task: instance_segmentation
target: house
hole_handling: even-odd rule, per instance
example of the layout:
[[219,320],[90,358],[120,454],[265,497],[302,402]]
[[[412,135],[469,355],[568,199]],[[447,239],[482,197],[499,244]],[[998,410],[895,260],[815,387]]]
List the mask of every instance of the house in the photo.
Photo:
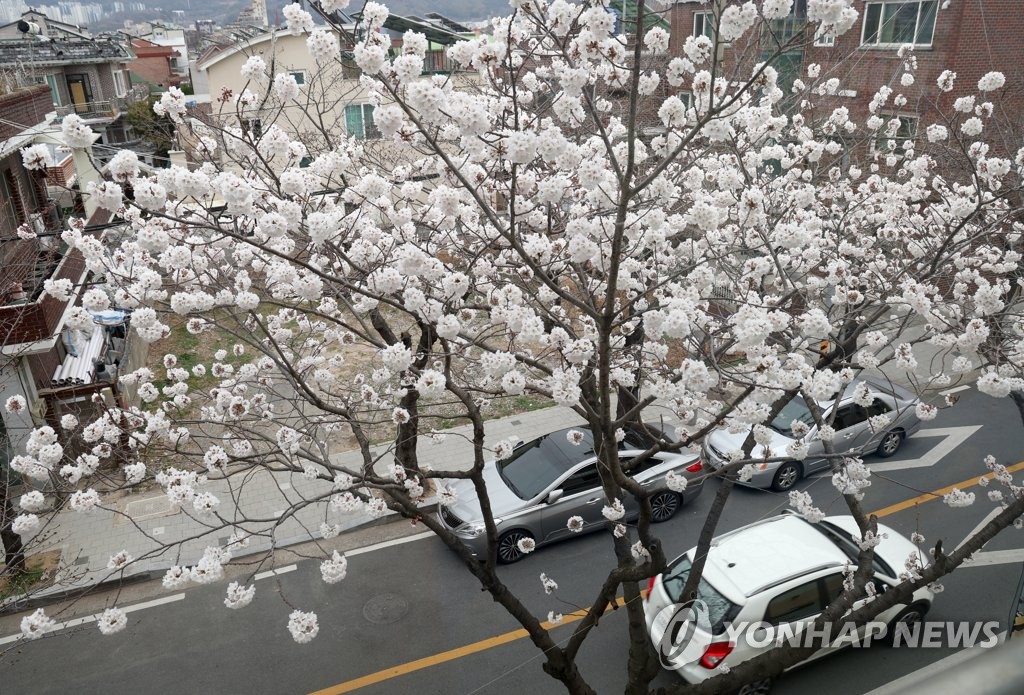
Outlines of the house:
[[[67,248],[60,236],[64,226],[60,208],[47,192],[53,178],[82,179],[82,184],[99,179],[88,150],[66,151],[48,85],[35,83],[0,94],[0,392],[3,400],[20,394],[29,407],[16,413],[3,410],[0,434],[6,433],[15,451],[32,427],[45,423],[56,427],[60,412],[80,411],[92,401],[82,397],[105,390],[113,397],[112,384],[95,373],[95,363],[118,359],[125,354],[125,328],[101,328],[90,336],[73,334],[65,328],[68,316],[89,277],[81,251]],[[23,163],[22,149],[43,143],[55,157],[44,170],[28,170]],[[109,215],[87,199],[78,211],[87,214],[86,232],[94,234],[108,222]],[[43,292],[47,280],[69,279],[74,287],[71,296],[63,300]]]
[[[1024,17],[1019,0],[985,0],[981,2],[944,2],[940,0],[857,0],[854,5],[859,14],[856,24],[842,36],[814,35],[814,25],[807,25],[807,0],[795,0],[790,17],[763,23],[733,44],[719,46],[721,75],[748,76],[754,64],[774,54],[784,87],[800,76],[806,83],[808,66],[818,64],[821,82],[834,77],[841,81],[841,91],[820,103],[829,107],[846,106],[853,121],[862,122],[868,117],[870,101],[883,84],[905,97],[906,103],[896,108],[891,98],[878,112],[880,116],[900,119],[897,139],[917,139],[927,124],[944,121],[941,114],[951,114],[953,101],[960,96],[977,92],[978,79],[990,71],[1002,71],[1007,77],[1007,87],[993,96],[998,117],[1019,125],[1024,99],[1024,73],[1021,69],[1021,50],[1017,42],[1024,31]],[[706,3],[681,0],[670,8],[671,32],[670,52],[680,56],[686,37],[703,34],[714,40],[721,3],[715,0]],[[903,85],[904,61],[899,48],[910,44],[917,64],[911,85]],[[947,93],[936,90],[937,79],[945,69],[957,73],[957,88]],[[857,146],[875,152],[881,144],[871,141]]]
[[148,90],[133,88],[127,67],[135,57],[127,45],[116,36],[92,36],[80,28],[47,19],[43,13],[30,11],[22,14],[22,19],[0,27],[0,72],[17,73],[22,82],[46,84],[50,88],[51,102],[59,118],[75,112],[100,134],[96,156],[103,158],[110,152],[103,146],[116,146],[133,140],[122,117],[129,104],[148,95]]
[[146,85],[151,93],[164,91],[168,86],[178,86],[181,82],[181,75],[176,73],[173,68],[173,63],[176,53],[173,47],[158,44],[144,38],[134,37],[129,37],[132,51],[136,58],[127,64],[133,83]]
[[[360,72],[352,58],[351,47],[340,33],[333,30],[341,48],[341,64],[325,67],[317,64],[308,51],[305,37],[272,30],[255,34],[244,40],[211,45],[198,60],[198,71],[207,81],[214,115],[247,131],[266,128],[272,119],[279,127],[303,140],[311,151],[316,151],[324,135],[323,119],[302,117],[298,104],[290,104],[284,111],[255,107],[239,113],[235,108],[233,99],[248,89],[256,91],[242,75],[242,66],[252,56],[260,56],[274,73],[287,72],[294,78],[304,95],[310,95],[321,111],[335,116],[327,121],[329,135],[348,134],[360,140],[374,141],[381,138],[373,119],[374,107],[370,102],[367,90],[359,81]],[[477,73],[458,71],[445,52],[447,46],[461,38],[462,33],[470,34],[469,30],[439,15],[432,14],[430,19],[389,15],[384,27],[391,40],[393,53],[401,50],[401,36],[407,29],[423,33],[429,39],[424,64],[424,75],[447,74],[459,85],[477,83]],[[339,19],[351,29],[353,25],[348,17],[338,13]]]
[[155,22],[146,22],[135,26],[132,35],[150,44],[167,48],[171,50],[169,67],[172,74],[177,78],[177,82],[189,82],[189,51],[185,35],[185,29],[174,25]]

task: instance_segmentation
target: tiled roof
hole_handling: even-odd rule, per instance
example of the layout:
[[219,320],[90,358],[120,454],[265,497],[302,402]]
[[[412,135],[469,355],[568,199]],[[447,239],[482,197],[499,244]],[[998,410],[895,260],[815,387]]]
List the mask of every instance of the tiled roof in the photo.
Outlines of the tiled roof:
[[116,42],[104,40],[61,40],[43,41],[24,39],[0,40],[0,67],[18,65],[56,65],[129,61],[134,57],[128,49]]

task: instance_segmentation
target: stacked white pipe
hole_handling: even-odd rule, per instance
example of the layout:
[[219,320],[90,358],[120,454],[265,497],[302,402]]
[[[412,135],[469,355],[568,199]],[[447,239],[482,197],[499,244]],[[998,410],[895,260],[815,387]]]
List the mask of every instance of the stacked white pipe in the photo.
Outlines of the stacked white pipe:
[[106,330],[98,326],[94,330],[84,350],[81,350],[77,357],[68,355],[62,364],[55,372],[53,378],[53,386],[59,386],[89,384],[93,382],[94,373],[93,369],[95,361],[103,354],[106,340]]

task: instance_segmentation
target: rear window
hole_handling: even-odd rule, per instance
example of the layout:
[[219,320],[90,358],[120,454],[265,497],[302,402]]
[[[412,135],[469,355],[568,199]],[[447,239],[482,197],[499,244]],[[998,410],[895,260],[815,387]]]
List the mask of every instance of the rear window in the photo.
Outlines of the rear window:
[[506,484],[522,499],[531,500],[572,467],[591,454],[593,443],[589,430],[581,430],[584,434],[584,441],[578,446],[570,444],[562,431],[554,433],[529,442],[514,450],[510,457],[498,462],[498,468]]
[[[740,607],[726,598],[702,577],[698,586],[698,599],[703,601],[707,606],[713,634],[721,634],[724,630],[725,623],[733,619],[738,613]],[[664,587],[671,601],[675,603],[681,603],[682,593],[691,570],[692,564],[688,557],[683,556],[670,566],[662,578]]]

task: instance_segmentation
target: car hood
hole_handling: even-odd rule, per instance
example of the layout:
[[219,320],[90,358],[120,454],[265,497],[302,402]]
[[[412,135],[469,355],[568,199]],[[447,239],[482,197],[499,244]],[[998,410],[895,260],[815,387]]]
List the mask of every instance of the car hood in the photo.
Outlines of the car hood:
[[[727,428],[718,428],[709,433],[706,440],[707,444],[713,447],[725,457],[732,451],[740,450],[750,432],[749,428],[736,433],[729,432]],[[772,438],[770,444],[774,457],[785,455],[786,449],[794,440],[769,428]],[[764,456],[764,447],[755,444],[751,452],[750,458],[760,458]]]
[[[497,518],[525,507],[527,502],[516,495],[503,480],[494,461],[485,463],[483,477],[493,517]],[[451,507],[451,511],[462,520],[471,523],[483,521],[479,497],[472,480],[466,479],[456,479],[449,481],[457,494],[457,502]]]

